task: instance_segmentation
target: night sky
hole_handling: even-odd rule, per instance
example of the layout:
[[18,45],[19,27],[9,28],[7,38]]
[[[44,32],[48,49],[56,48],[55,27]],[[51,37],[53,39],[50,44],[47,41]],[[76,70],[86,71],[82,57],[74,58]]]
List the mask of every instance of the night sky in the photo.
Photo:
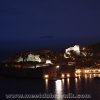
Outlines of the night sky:
[[25,50],[32,50],[44,48],[59,49],[61,49],[69,45],[73,46],[75,44],[79,44],[84,45],[91,44],[96,42],[100,42],[99,40],[100,38],[100,0],[0,0],[0,57],[6,57],[11,55],[17,52]]

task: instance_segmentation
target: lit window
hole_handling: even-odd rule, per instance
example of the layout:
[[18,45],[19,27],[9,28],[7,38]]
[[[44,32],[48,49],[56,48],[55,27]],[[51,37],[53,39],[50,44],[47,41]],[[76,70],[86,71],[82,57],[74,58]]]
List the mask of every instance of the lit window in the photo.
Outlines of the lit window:
[[81,70],[76,70],[75,73],[81,73]]

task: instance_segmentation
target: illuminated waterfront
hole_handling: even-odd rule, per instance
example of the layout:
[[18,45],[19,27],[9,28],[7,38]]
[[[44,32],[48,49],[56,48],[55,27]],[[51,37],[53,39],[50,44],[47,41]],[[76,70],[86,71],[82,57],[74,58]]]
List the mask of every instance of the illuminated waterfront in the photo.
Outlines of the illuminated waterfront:
[[[76,98],[76,100],[80,98],[80,100],[83,98],[88,99],[99,100],[100,88],[100,61],[98,57],[94,59],[93,53],[89,52],[92,50],[83,49],[81,51],[78,45],[73,46],[75,47],[70,47],[66,49],[64,54],[59,55],[59,53],[56,55],[49,50],[39,51],[39,52],[35,54],[31,52],[32,53],[27,53],[27,55],[20,56],[19,55],[16,59],[14,58],[13,60],[9,60],[9,62],[2,62],[0,65],[0,73],[1,77],[0,84],[0,88],[1,92],[0,97],[5,98],[9,98],[10,93],[10,97],[17,98],[21,96],[21,98],[29,98],[29,95],[35,98],[49,98],[55,100],[66,100],[66,98]],[[24,56],[25,56],[25,60],[24,57]],[[7,77],[2,77],[5,76]]]

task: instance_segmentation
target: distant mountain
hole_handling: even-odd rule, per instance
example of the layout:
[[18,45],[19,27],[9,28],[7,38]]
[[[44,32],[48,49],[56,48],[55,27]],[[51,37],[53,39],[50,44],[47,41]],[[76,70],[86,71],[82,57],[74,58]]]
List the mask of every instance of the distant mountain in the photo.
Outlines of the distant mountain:
[[[23,51],[14,55],[14,56],[9,57],[8,59],[4,60],[4,62],[8,62],[15,61],[22,57],[23,58],[27,59],[25,58],[27,58],[29,54],[38,55],[40,56],[40,58],[48,59],[52,59],[53,60],[57,58],[63,58],[63,56],[65,52],[65,50],[66,48],[63,49],[59,51],[54,51],[50,49],[46,48],[47,49],[43,49],[31,51]],[[99,55],[100,55],[100,42],[98,43],[97,43],[90,45],[86,46],[86,48],[90,50],[91,49],[94,54]]]

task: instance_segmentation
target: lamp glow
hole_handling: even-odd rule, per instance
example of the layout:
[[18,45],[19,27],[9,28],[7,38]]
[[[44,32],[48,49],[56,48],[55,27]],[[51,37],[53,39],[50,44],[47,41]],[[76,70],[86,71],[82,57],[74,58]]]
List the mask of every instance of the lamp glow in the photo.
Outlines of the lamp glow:
[[44,78],[48,79],[49,77],[50,76],[46,74],[45,76],[44,74]]
[[67,77],[70,77],[70,74],[67,74]]
[[63,78],[66,76],[63,74],[60,76]]

